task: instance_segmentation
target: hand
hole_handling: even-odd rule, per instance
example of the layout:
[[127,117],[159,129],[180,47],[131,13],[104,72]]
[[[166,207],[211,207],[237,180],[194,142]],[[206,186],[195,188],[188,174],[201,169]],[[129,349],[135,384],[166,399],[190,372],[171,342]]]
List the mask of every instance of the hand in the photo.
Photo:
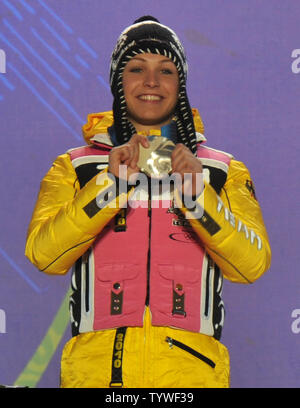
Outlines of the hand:
[[172,153],[172,173],[176,173],[180,175],[182,183],[181,186],[183,194],[191,196],[195,196],[201,193],[203,189],[203,181],[202,176],[199,176],[203,170],[201,161],[196,157],[193,154],[185,145],[181,144],[177,144]]
[[[131,175],[139,173],[140,169],[137,165],[139,158],[139,143],[145,148],[149,147],[149,143],[147,137],[143,135],[135,134],[131,137],[130,141],[125,144],[116,147],[111,150],[109,157],[109,165],[108,169],[110,173],[114,174],[116,177],[121,178],[129,179]],[[126,174],[120,173],[120,165],[127,166],[127,170]]]

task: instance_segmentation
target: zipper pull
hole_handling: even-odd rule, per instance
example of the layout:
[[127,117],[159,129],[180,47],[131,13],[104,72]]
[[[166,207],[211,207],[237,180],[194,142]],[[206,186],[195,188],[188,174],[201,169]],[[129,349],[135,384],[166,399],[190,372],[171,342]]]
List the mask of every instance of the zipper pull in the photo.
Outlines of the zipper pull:
[[173,346],[173,339],[167,336],[165,340],[169,345],[170,348],[174,347]]

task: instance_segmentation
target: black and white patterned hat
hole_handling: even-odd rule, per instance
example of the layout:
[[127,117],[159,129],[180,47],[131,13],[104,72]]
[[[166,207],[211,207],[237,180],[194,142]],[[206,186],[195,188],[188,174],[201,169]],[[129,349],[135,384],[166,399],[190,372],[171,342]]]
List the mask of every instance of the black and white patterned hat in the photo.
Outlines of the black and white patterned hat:
[[194,125],[192,112],[186,92],[186,83],[188,67],[184,50],[182,45],[175,32],[168,27],[161,24],[158,20],[151,16],[144,16],[137,20],[132,25],[128,27],[121,33],[111,57],[110,76],[110,84],[112,93],[114,97],[113,105],[114,123],[117,141],[120,144],[127,142],[136,131],[133,125],[127,118],[127,110],[123,87],[122,78],[124,69],[129,60],[138,54],[146,53],[159,54],[171,59],[177,69],[179,77],[179,90],[178,101],[174,112],[177,129],[177,136],[178,142],[183,143],[194,153],[196,152],[196,135]]

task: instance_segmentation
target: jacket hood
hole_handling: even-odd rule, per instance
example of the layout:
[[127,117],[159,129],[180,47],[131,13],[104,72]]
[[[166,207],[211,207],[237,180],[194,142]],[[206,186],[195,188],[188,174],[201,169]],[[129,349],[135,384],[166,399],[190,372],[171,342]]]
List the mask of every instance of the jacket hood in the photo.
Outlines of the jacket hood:
[[[83,125],[82,130],[84,138],[87,144],[92,144],[96,142],[101,142],[107,144],[112,144],[109,137],[108,132],[108,128],[113,125],[113,111],[105,111],[107,112],[92,113],[87,116],[87,123]],[[204,126],[200,115],[197,109],[193,108],[192,107],[192,111],[195,128],[196,131],[197,141],[202,142],[206,141],[206,138],[204,136]]]

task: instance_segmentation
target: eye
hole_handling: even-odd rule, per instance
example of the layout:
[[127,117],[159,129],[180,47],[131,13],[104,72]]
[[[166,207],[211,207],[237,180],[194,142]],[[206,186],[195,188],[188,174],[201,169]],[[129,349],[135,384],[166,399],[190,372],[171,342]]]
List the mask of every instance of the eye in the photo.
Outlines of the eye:
[[129,72],[134,73],[138,73],[142,72],[142,68],[138,67],[134,67],[130,68]]
[[165,68],[161,70],[162,73],[166,75],[171,75],[175,73],[171,70],[172,69],[167,68]]

